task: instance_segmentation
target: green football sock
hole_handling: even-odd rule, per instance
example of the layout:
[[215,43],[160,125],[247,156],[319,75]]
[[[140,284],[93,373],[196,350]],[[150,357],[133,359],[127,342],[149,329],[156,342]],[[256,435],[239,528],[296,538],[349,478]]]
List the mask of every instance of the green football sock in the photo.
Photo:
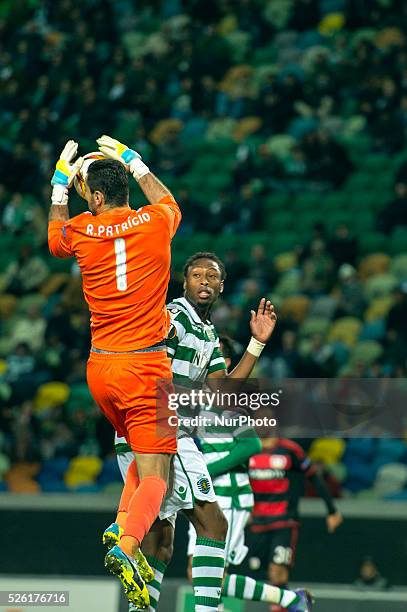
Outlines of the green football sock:
[[192,561],[192,582],[194,591],[195,603],[195,612],[208,612],[217,611],[221,599],[222,585],[225,561],[225,543],[209,538],[197,537],[195,548]]
[[232,574],[227,576],[224,582],[223,589],[223,595],[244,600],[257,601],[261,601],[270,603],[279,604],[286,607],[294,603],[298,600],[298,595],[293,591],[280,588],[252,578],[247,576],[237,575]]

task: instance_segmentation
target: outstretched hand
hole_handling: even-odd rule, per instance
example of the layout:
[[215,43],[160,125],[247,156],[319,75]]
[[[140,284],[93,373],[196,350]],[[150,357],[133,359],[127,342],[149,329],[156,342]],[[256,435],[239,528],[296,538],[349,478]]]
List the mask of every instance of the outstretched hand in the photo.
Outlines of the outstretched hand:
[[125,166],[128,171],[129,165],[134,159],[141,159],[141,157],[138,153],[119,141],[107,135],[103,135],[96,141],[99,147],[99,149],[105,156],[120,161]]
[[76,156],[78,149],[78,143],[70,139],[65,146],[56,165],[56,168],[51,181],[51,185],[56,186],[60,185],[64,188],[68,188],[72,186],[74,178],[79,171],[83,163],[83,157],[79,157],[74,163],[73,160]]
[[274,307],[270,300],[263,298],[260,301],[257,311],[251,310],[250,328],[253,337],[260,342],[265,343],[269,340],[274,330],[277,320],[277,316],[274,310]]

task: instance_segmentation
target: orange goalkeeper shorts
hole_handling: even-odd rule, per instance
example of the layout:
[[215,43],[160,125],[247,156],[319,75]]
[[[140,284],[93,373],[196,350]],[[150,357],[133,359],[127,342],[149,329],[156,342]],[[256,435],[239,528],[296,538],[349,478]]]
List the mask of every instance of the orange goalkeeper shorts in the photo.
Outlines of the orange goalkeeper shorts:
[[[170,390],[170,382],[172,378],[171,364],[165,351],[125,354],[106,354],[91,352],[87,365],[87,379],[89,388],[95,401],[120,436],[124,436],[135,453],[165,453],[176,454],[176,427],[170,425],[169,417],[174,415],[167,406],[166,395]],[[156,383],[161,379],[165,379],[166,383]]]

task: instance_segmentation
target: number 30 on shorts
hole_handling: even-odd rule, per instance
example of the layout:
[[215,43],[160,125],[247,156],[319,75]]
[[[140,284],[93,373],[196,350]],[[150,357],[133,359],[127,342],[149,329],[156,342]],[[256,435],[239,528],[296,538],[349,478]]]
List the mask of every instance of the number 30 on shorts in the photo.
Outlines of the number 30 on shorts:
[[127,262],[125,238],[118,238],[114,240],[115,255],[116,265],[116,283],[118,291],[127,291]]
[[278,546],[274,548],[273,563],[277,565],[285,565],[290,566],[292,559],[292,549],[289,547]]

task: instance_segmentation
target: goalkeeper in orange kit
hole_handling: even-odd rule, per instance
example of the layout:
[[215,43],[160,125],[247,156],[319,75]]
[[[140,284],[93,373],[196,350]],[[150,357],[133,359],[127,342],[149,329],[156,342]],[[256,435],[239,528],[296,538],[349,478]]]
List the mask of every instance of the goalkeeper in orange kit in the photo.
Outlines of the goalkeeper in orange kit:
[[[149,604],[149,597],[145,582],[153,578],[153,574],[140,550],[140,544],[156,518],[166,492],[171,457],[176,453],[176,430],[169,431],[167,407],[157,405],[157,379],[172,379],[171,368],[164,343],[168,328],[168,319],[165,303],[170,271],[170,244],[181,219],[180,210],[171,193],[149,170],[136,152],[108,136],[103,136],[97,142],[105,158],[92,162],[87,171],[85,196],[90,210],[70,219],[68,208],[68,190],[82,165],[82,158],[73,163],[79,145],[70,140],[64,148],[52,179],[52,202],[49,218],[48,240],[50,252],[57,257],[76,257],[82,274],[83,291],[91,313],[92,344],[87,369],[88,384],[95,401],[117,431],[125,437],[135,456],[129,477],[136,488],[128,502],[128,517],[124,534],[119,545],[110,550],[105,559],[105,566],[121,580],[129,600],[143,609]],[[129,206],[128,171],[134,176],[151,205],[134,210]]]

